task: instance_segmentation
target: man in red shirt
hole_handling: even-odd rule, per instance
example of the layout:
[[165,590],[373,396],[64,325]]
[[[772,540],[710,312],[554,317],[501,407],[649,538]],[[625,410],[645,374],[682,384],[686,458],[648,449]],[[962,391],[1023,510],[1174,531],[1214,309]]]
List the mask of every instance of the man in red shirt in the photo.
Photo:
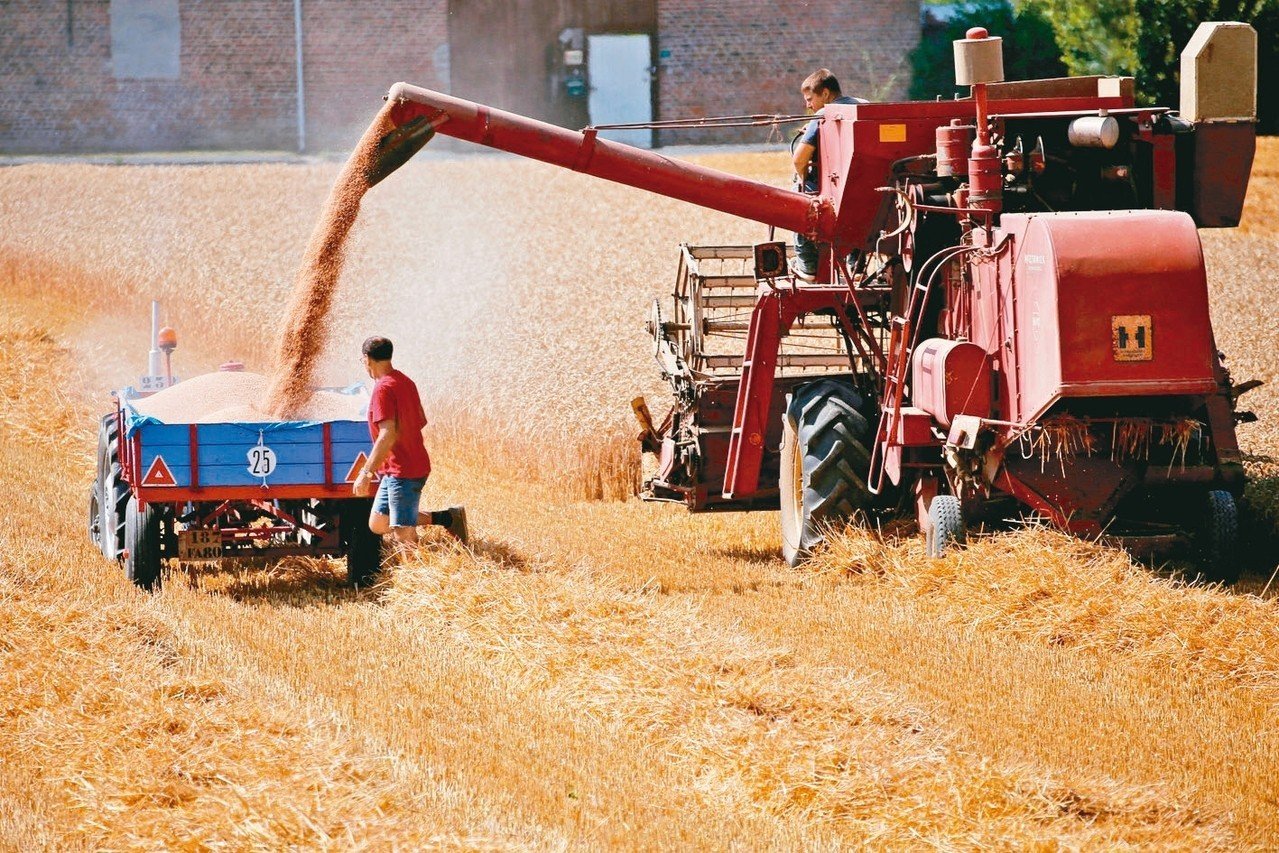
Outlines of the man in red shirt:
[[415,382],[392,366],[393,343],[385,337],[370,337],[362,345],[367,373],[375,380],[368,412],[368,418],[373,447],[353,486],[354,494],[366,497],[373,493],[372,483],[375,475],[381,474],[369,520],[370,530],[379,536],[390,532],[399,543],[417,543],[417,525],[441,525],[465,544],[468,535],[465,508],[457,507],[435,512],[419,512],[421,493],[431,469],[430,459],[425,446],[424,431],[427,421]]

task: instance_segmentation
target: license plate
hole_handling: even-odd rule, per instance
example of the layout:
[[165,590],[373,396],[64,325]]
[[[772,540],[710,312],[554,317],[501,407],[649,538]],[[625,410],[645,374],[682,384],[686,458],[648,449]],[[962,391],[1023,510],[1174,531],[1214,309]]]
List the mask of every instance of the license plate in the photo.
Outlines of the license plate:
[[178,543],[178,556],[181,561],[218,561],[222,558],[221,536],[220,531],[207,529],[193,529],[179,532]]

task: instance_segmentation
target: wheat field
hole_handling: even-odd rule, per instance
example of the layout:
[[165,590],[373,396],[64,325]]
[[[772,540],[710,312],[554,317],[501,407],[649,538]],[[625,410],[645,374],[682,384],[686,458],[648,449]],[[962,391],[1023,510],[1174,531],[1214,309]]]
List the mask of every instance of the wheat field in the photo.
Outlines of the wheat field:
[[[1239,430],[1253,480],[1247,500],[1249,574],[1234,590],[1186,586],[1168,571],[1135,565],[1123,553],[1035,527],[984,538],[941,560],[926,560],[918,537],[842,532],[813,564],[794,571],[781,564],[775,513],[698,516],[622,498],[635,474],[630,397],[664,401],[642,325],[649,303],[672,288],[677,244],[755,242],[762,227],[530,162],[501,157],[421,156],[364,198],[320,377],[337,385],[361,378],[358,341],[377,332],[397,342],[396,364],[417,378],[433,420],[430,506],[467,503],[475,541],[470,551],[431,537],[375,589],[351,592],[340,563],[302,559],[172,574],[158,595],[139,593],[90,546],[83,524],[98,412],[146,366],[148,299],[159,298],[180,336],[178,371],[190,377],[232,357],[265,372],[295,271],[338,164],[202,166],[29,165],[0,170],[0,787],[0,848],[678,849],[1268,849],[1279,835],[1279,615],[1270,578],[1279,560],[1279,393],[1271,296],[1279,297],[1279,140],[1262,139],[1242,228],[1203,234],[1217,335],[1235,378],[1269,382],[1244,399],[1260,418]],[[701,163],[781,183],[782,152],[699,155]]]

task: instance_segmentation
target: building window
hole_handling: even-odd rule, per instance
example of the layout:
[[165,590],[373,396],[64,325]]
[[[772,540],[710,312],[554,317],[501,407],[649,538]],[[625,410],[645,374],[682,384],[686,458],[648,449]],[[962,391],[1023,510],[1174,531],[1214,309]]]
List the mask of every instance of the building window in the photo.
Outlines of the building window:
[[152,79],[172,80],[180,78],[180,29],[179,0],[110,0],[110,24],[112,60],[114,78],[124,80],[143,80]]

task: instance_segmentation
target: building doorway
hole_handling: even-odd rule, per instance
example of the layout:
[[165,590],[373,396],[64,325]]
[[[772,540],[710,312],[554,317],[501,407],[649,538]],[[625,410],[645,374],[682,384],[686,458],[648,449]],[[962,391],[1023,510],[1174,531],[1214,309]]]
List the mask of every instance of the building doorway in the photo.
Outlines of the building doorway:
[[[651,122],[653,117],[651,37],[647,34],[602,34],[588,36],[589,121],[592,125]],[[653,144],[653,133],[651,129],[601,131],[601,137],[649,149]]]

